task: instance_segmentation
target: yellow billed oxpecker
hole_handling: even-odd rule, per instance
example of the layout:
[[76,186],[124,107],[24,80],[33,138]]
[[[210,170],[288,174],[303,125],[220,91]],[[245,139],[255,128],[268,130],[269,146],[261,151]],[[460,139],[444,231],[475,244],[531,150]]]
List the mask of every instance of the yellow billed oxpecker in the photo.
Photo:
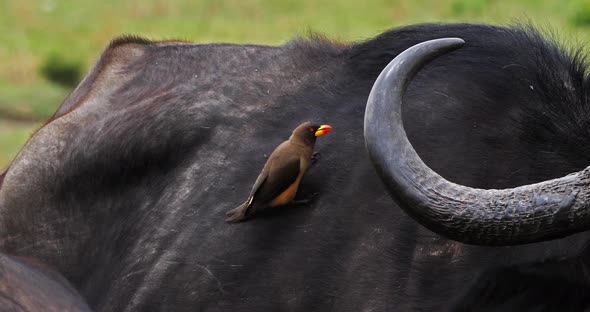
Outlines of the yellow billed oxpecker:
[[239,222],[254,214],[256,210],[283,205],[291,203],[294,199],[300,183],[314,156],[313,150],[315,144],[316,138],[332,131],[332,127],[328,125],[321,125],[310,122],[305,122],[296,128],[288,140],[280,144],[273,152],[268,159],[256,181],[246,201],[236,208],[231,210],[226,213],[226,222]]

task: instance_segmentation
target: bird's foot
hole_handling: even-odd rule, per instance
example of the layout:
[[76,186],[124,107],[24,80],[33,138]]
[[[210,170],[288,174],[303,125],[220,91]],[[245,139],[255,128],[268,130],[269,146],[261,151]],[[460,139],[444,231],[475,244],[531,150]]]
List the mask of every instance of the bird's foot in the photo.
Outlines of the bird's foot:
[[319,194],[319,193],[315,192],[317,193],[313,193],[309,198],[305,199],[297,200],[292,202],[293,205],[306,205],[312,203],[316,198]]

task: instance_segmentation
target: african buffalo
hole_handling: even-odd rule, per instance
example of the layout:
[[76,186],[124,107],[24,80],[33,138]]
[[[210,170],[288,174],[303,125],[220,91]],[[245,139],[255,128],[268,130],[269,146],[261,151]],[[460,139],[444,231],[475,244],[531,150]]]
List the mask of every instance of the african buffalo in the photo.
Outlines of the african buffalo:
[[82,312],[91,311],[87,304],[74,288],[58,273],[49,267],[35,259],[19,257],[12,257],[0,254],[0,311],[5,312]]
[[[586,184],[565,187],[561,193],[536,193],[523,198],[537,202],[537,208],[499,197],[493,207],[472,188],[505,189],[544,181],[582,170],[590,164],[590,87],[581,50],[567,49],[528,26],[503,27],[471,24],[428,24],[397,28],[366,41],[352,44],[333,42],[317,35],[278,46],[215,44],[197,45],[184,42],[153,42],[131,36],[114,40],[78,87],[66,99],[51,119],[33,136],[11,164],[0,190],[0,251],[12,255],[34,257],[56,268],[74,285],[95,311],[528,311],[577,311],[590,308],[590,238],[584,205]],[[320,193],[311,205],[275,209],[242,224],[225,224],[224,213],[242,202],[270,152],[290,135],[291,129],[306,120],[330,123],[335,130],[315,147],[322,157],[302,181],[299,197]],[[434,58],[429,52],[408,55],[388,79],[380,79],[372,93],[365,123],[365,110],[372,86],[385,66],[402,51],[427,40],[460,37],[465,46]],[[403,141],[406,132],[412,147],[390,143]],[[422,194],[443,194],[429,202]],[[420,165],[421,161],[451,183]]]

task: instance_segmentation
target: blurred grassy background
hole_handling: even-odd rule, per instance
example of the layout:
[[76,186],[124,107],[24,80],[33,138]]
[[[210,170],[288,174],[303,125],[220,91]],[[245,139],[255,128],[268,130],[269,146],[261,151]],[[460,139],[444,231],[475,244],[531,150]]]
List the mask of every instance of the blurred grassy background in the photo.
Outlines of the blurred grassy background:
[[297,35],[305,34],[309,31],[321,32],[332,38],[349,41],[365,39],[393,27],[405,24],[427,22],[478,22],[505,24],[517,21],[529,21],[539,26],[557,31],[564,40],[586,42],[590,37],[590,0],[524,0],[520,1],[476,0],[368,0],[361,1],[341,0],[324,1],[298,0],[143,0],[118,1],[112,0],[81,1],[69,0],[0,0],[0,113],[0,169],[9,163],[34,130],[48,118],[86,72],[112,38],[122,34],[135,34],[154,39],[185,39],[199,43],[218,42],[280,44]]

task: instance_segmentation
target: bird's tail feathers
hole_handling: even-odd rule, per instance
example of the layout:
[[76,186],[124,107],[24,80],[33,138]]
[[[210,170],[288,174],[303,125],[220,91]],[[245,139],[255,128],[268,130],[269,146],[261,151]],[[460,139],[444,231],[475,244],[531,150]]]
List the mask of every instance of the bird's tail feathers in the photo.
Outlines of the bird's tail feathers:
[[227,212],[226,213],[226,217],[225,221],[229,223],[235,223],[240,222],[245,220],[247,216],[248,207],[252,201],[249,199],[244,202],[244,203],[237,207]]

